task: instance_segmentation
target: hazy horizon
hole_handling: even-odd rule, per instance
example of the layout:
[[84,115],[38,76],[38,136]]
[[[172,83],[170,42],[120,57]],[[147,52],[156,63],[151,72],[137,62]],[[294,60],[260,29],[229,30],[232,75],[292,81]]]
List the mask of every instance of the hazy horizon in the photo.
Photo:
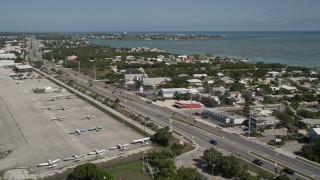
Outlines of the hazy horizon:
[[125,31],[129,32],[138,31],[244,31],[320,31],[320,15],[318,8],[320,5],[320,1],[316,0],[300,1],[302,0],[271,0],[267,1],[245,0],[230,0],[226,1],[218,0],[202,0],[198,1],[190,0],[177,0],[173,1],[165,0],[160,1],[144,0],[131,1],[125,0],[112,0],[108,1],[100,0],[89,1],[83,0],[70,0],[66,1],[60,0],[53,1],[39,0],[26,1],[20,0],[10,0],[1,3],[0,11],[0,15],[6,18],[0,18],[0,32],[98,32],[118,32]]

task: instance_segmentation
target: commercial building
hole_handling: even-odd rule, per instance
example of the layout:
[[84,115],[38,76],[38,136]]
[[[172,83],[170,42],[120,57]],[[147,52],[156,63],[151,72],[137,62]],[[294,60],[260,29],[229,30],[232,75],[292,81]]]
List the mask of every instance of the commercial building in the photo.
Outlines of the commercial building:
[[0,66],[13,66],[14,65],[14,61],[12,60],[0,60]]
[[243,122],[246,118],[234,115],[232,115],[224,111],[223,111],[216,109],[204,109],[202,112],[202,117],[206,119],[218,121],[222,123],[227,125],[230,124],[239,125],[243,123]]
[[15,54],[13,53],[2,53],[4,54],[0,54],[0,59],[16,59],[17,58]]
[[175,101],[175,104],[173,106],[180,109],[197,109],[202,107],[202,106],[199,102],[193,101]]
[[188,93],[196,94],[200,92],[199,91],[195,89],[178,88],[163,88],[158,91],[158,95],[163,97],[166,98],[173,98],[175,92],[183,94]]
[[33,67],[29,65],[16,65],[15,68],[14,68],[17,73],[20,72],[18,73],[23,72],[31,72],[33,69]]

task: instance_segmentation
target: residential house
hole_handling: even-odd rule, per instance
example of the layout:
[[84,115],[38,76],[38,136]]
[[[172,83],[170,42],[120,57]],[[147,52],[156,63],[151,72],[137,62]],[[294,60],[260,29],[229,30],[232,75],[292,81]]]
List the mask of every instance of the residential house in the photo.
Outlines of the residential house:
[[312,119],[306,118],[302,120],[301,121],[307,125],[309,127],[320,127],[320,119]]
[[203,82],[201,80],[197,79],[190,79],[186,81],[191,85],[189,86],[195,87],[199,87],[203,85]]
[[198,78],[207,77],[207,74],[193,74],[194,79],[195,78]]
[[271,71],[269,72],[267,72],[267,76],[272,77],[276,77],[281,76],[281,72]]
[[235,82],[235,80],[227,76],[223,76],[225,77],[221,77],[220,80],[224,82],[226,84],[231,84]]
[[137,81],[141,78],[148,78],[147,74],[125,74],[125,79],[126,83],[128,81]]
[[308,130],[308,137],[311,139],[316,139],[320,137],[320,128],[311,128],[309,129]]
[[154,88],[159,87],[157,86],[163,85],[168,81],[172,81],[170,80],[172,79],[164,77],[161,77],[157,78],[141,78],[140,83],[140,85],[147,86]]
[[281,122],[280,120],[272,116],[251,116],[251,123],[252,127],[256,129],[263,128],[267,127],[268,126],[274,127]]

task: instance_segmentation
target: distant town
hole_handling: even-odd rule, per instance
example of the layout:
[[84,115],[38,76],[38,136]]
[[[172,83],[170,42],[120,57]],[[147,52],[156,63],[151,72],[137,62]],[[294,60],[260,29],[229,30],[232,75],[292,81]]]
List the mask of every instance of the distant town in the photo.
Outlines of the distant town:
[[[46,34],[9,33],[0,35],[0,75],[6,82],[0,92],[9,97],[14,96],[4,87],[13,88],[21,94],[27,91],[26,87],[33,90],[24,102],[39,101],[45,98],[51,100],[42,104],[49,113],[40,116],[50,115],[51,120],[76,119],[80,111],[74,110],[79,107],[82,111],[89,110],[84,119],[91,119],[91,111],[99,115],[95,124],[86,123],[82,120],[73,123],[74,127],[61,122],[52,135],[56,134],[66,139],[70,138],[68,133],[61,134],[62,130],[84,126],[89,127],[90,131],[110,131],[114,133],[112,143],[119,144],[112,149],[124,149],[129,141],[133,143],[142,143],[144,150],[136,145],[130,145],[127,150],[130,154],[139,154],[137,160],[141,165],[135,176],[143,175],[144,179],[161,178],[183,179],[187,171],[202,179],[216,177],[243,179],[247,177],[267,179],[319,179],[320,161],[320,95],[320,70],[275,63],[253,62],[247,59],[238,59],[210,54],[170,54],[161,49],[145,47],[121,48],[91,44],[87,41],[94,38],[119,40],[124,39],[155,40],[162,39],[178,40],[216,38],[224,38],[220,35],[122,34]],[[71,98],[76,95],[74,103],[58,106],[62,109],[69,109],[69,115],[51,114],[50,108],[56,108],[57,104],[47,102]],[[110,134],[106,134],[97,142],[90,135],[86,138],[99,147],[90,153],[100,157],[100,149],[108,153],[100,142],[109,140]],[[8,152],[7,157],[15,150],[8,148],[0,149],[0,152]],[[45,152],[37,152],[41,158],[50,156]],[[50,161],[46,164],[54,168],[57,162]],[[202,162],[195,167],[193,157]],[[90,144],[83,143],[83,149],[91,148]],[[57,148],[58,155],[63,155],[64,150]],[[27,125],[21,120],[22,128],[28,129]],[[82,133],[81,129],[75,129],[74,134]],[[61,162],[65,168],[72,163]],[[40,123],[37,128],[47,127],[47,125]],[[159,146],[162,152],[151,150]],[[26,163],[24,165],[32,169],[38,169]],[[35,170],[39,175],[47,170]],[[50,139],[56,147],[59,143]],[[118,156],[110,153],[105,157]],[[58,97],[64,91],[70,92]],[[0,156],[0,162],[7,159]],[[229,170],[222,164],[229,164]],[[76,152],[82,154],[80,147]],[[232,167],[240,171],[231,171]],[[113,126],[112,121],[119,123]],[[68,155],[73,152],[67,149]],[[34,95],[40,93],[42,97]],[[7,169],[1,168],[0,172]],[[69,143],[67,147],[74,145]],[[4,142],[0,141],[1,146]]]

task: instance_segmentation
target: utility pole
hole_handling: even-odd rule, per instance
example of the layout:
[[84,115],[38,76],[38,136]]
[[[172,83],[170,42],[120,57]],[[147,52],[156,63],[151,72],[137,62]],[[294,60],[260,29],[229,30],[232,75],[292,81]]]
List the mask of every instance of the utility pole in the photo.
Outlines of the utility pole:
[[191,103],[190,101],[191,104],[190,115],[192,115],[192,105],[193,107],[192,102],[192,96],[193,94],[191,92]]
[[78,72],[80,75],[80,59],[78,62]]
[[249,105],[249,114],[248,127],[248,137],[250,137],[251,129],[251,108]]

